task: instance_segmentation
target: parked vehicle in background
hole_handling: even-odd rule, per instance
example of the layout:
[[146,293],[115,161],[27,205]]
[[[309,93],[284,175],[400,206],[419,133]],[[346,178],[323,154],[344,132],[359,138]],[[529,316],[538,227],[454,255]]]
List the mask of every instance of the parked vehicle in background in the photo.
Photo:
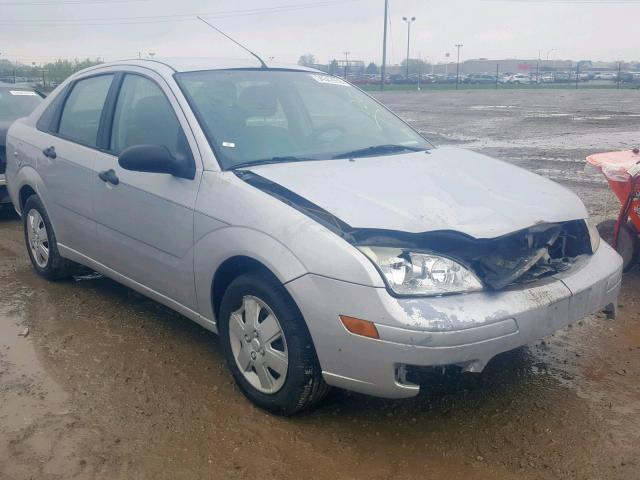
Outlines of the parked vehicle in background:
[[554,75],[554,81],[557,83],[566,83],[571,81],[572,77],[570,73],[568,72],[556,72]]
[[496,78],[495,74],[493,75],[484,73],[486,74],[470,74],[466,79],[465,77],[464,83],[471,84],[496,84]]
[[[457,77],[455,73],[449,73],[445,75],[440,75],[438,76],[437,83],[448,84],[455,84],[457,79]],[[460,74],[459,81],[462,82],[464,78],[464,77]]]
[[529,75],[527,74],[515,74],[511,76],[507,79],[506,83],[511,84],[529,84],[531,83],[531,79]]
[[178,60],[117,62],[88,68],[70,77],[30,116],[14,122],[6,138],[11,154],[7,170],[9,192],[23,223],[26,247],[35,272],[49,281],[68,277],[81,263],[150,297],[220,335],[221,350],[235,381],[246,396],[263,409],[288,416],[320,402],[330,385],[380,397],[405,398],[419,394],[416,369],[450,365],[469,372],[481,372],[492,357],[550,334],[601,309],[614,316],[621,282],[621,257],[600,238],[579,198],[565,187],[509,163],[456,147],[436,148],[376,100],[339,78],[306,67],[273,68],[250,63]]
[[555,82],[555,78],[553,74],[549,73],[545,73],[541,75],[540,76],[540,83],[553,83]]
[[6,187],[5,173],[7,156],[6,143],[6,134],[11,124],[17,119],[28,115],[42,102],[42,96],[30,87],[11,84],[0,84],[0,208],[11,203]]
[[424,75],[420,75],[420,83],[423,84],[430,84],[435,83],[433,76],[429,74],[422,74]]
[[399,84],[406,83],[406,80],[404,76],[399,74],[393,74],[388,76],[391,84]]
[[598,72],[594,74],[594,80],[607,80],[611,81],[616,80],[617,76],[617,72]]
[[640,83],[640,72],[621,72],[620,75],[620,81],[623,83],[636,84]]

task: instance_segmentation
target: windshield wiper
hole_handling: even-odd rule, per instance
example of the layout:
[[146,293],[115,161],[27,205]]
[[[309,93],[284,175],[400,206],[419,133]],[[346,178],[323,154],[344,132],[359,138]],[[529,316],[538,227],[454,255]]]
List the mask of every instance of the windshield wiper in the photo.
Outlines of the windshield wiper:
[[270,164],[278,163],[295,162],[299,162],[313,160],[309,158],[304,158],[292,156],[278,156],[267,159],[264,159],[244,162],[234,165],[228,169],[232,170],[249,167]]
[[340,154],[333,157],[333,159],[341,159],[350,158],[371,156],[387,154],[404,151],[424,151],[427,149],[417,147],[395,144],[386,144],[382,145],[372,146]]

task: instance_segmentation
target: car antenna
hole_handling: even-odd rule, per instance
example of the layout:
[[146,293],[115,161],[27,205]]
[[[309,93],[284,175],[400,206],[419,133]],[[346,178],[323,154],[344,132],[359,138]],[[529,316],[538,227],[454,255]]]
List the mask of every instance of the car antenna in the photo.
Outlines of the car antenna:
[[239,46],[250,54],[257,59],[260,63],[262,69],[268,69],[268,67],[261,57],[256,54],[240,43],[225,33],[221,30],[205,20],[201,17],[197,15],[197,19],[201,21],[234,43]]

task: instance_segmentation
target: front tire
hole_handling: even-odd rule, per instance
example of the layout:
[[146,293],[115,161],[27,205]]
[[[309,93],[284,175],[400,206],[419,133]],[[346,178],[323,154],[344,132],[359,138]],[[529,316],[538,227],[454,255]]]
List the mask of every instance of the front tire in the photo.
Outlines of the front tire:
[[41,201],[37,195],[32,195],[25,202],[22,215],[25,240],[29,256],[33,267],[37,274],[50,281],[66,278],[72,275],[76,269],[76,264],[60,256],[57,245],[56,237],[47,213]]
[[240,276],[232,282],[225,292],[220,306],[219,329],[222,350],[227,364],[237,384],[248,399],[261,408],[279,415],[289,416],[317,405],[324,397],[329,389],[323,378],[312,341],[301,313],[282,285],[269,272],[252,272]]

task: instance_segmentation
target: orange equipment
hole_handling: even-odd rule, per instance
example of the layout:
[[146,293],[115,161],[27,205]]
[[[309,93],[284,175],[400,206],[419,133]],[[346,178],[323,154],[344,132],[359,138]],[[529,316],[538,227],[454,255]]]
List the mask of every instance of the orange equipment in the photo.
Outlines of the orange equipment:
[[604,221],[597,226],[602,238],[613,246],[623,257],[625,270],[629,269],[633,264],[637,256],[639,243],[638,236],[640,229],[640,149],[595,154],[587,157],[587,163],[601,171],[605,176],[611,189],[620,201],[621,207],[617,220]]

